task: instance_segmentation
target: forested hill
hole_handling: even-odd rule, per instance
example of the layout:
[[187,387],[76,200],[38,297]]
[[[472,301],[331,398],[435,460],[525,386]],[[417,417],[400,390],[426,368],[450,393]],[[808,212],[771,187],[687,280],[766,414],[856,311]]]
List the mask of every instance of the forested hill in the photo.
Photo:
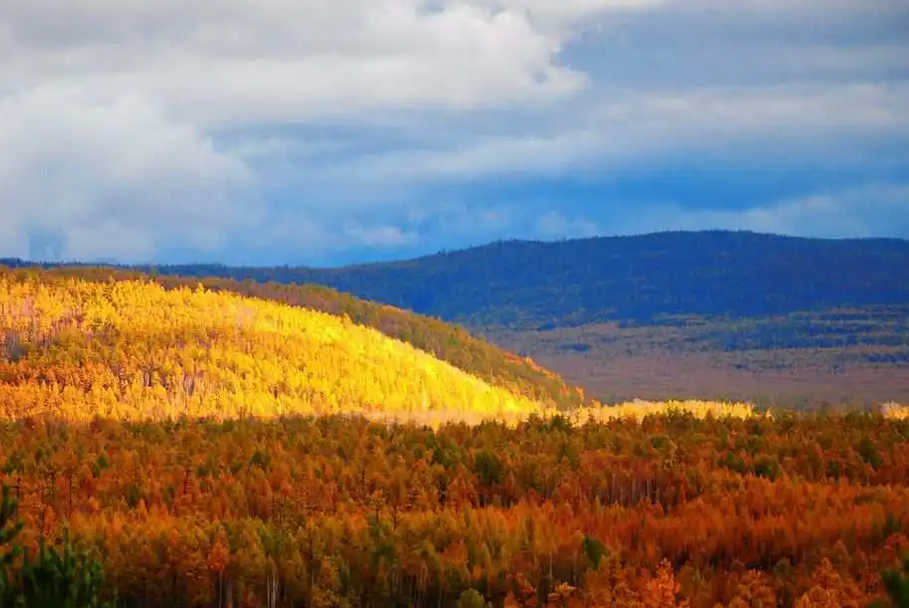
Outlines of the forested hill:
[[627,237],[606,237],[555,242],[508,241],[406,261],[325,269],[298,267],[249,268],[214,265],[159,266],[152,270],[166,274],[322,284],[366,298],[446,319],[477,325],[502,325],[525,327],[573,325],[605,319],[649,319],[661,314],[719,314],[737,316],[763,315],[834,306],[902,303],[909,301],[909,241],[892,239],[825,240],[736,232],[711,231],[662,233]]
[[319,283],[367,298],[438,317],[481,325],[493,324],[532,327],[548,324],[563,326],[605,319],[648,319],[661,314],[720,314],[738,316],[763,315],[834,306],[903,303],[909,301],[909,241],[892,239],[831,240],[798,238],[753,233],[712,231],[661,233],[641,236],[596,238],[555,242],[508,241],[401,262],[323,269],[285,267],[271,268],[234,268],[218,266],[159,267],[157,271],[168,274],[220,276],[229,278]]
[[[238,281],[213,277],[186,277],[167,275],[150,276],[136,271],[115,268],[74,265],[39,271],[19,270],[20,279],[32,273],[32,279],[49,281],[67,278],[96,282],[125,281],[154,281],[167,290],[202,287],[215,292],[225,292],[267,300],[347,318],[357,324],[373,328],[387,336],[407,343],[495,386],[501,387],[550,407],[567,408],[583,405],[587,399],[580,388],[570,386],[558,375],[537,365],[530,359],[518,356],[471,334],[461,327],[394,307],[364,300],[323,286],[284,284],[274,282]],[[3,270],[0,262],[0,278],[15,275]],[[22,262],[8,260],[10,266],[24,266]],[[0,347],[4,344],[3,334],[0,334]]]
[[97,416],[130,420],[208,417],[225,418],[348,413],[436,416],[519,416],[542,411],[542,404],[515,390],[486,381],[410,345],[340,316],[196,285],[167,287],[147,279],[98,281],[49,272],[0,270],[0,420],[49,415],[67,420],[90,420]]

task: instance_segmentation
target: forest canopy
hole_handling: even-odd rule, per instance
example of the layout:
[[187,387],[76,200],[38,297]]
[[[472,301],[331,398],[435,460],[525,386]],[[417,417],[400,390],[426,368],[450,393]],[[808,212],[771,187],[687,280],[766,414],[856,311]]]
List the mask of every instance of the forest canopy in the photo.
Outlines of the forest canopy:
[[445,424],[438,428],[381,424],[361,418],[333,417],[134,423],[99,419],[89,424],[37,421],[0,424],[0,481],[10,486],[25,526],[19,538],[28,552],[42,540],[55,546],[67,529],[83,554],[97,556],[105,574],[104,591],[125,606],[463,606],[468,597],[477,606],[548,607],[865,607],[888,596],[883,573],[892,572],[909,546],[909,420],[870,415],[699,418],[678,412],[574,426],[559,418],[533,418],[517,426]]
[[[413,344],[447,334],[444,327],[406,342],[389,336],[402,328],[433,327],[416,317],[371,315],[377,309],[350,299],[348,309],[332,314],[305,305],[320,293],[252,284],[188,282],[81,269],[0,271],[0,509],[0,606],[244,607],[255,608],[390,606],[481,608],[718,608],[899,606],[909,579],[900,561],[909,548],[909,409],[892,403],[875,412],[809,415],[754,410],[749,404],[688,401],[599,405],[540,368],[549,385],[519,372],[531,363],[483,370],[448,344],[445,360]],[[327,290],[322,309],[346,300]],[[375,328],[390,319],[403,319],[397,330]],[[372,319],[356,322],[348,310]],[[494,362],[505,351],[488,350]]]
[[267,416],[368,411],[397,412],[452,410],[494,415],[541,410],[541,403],[482,380],[407,344],[343,317],[222,291],[183,287],[168,290],[153,282],[136,280],[102,282],[30,273],[0,275],[0,323],[4,356],[0,360],[0,416],[12,418],[49,414],[72,420],[101,416],[123,419],[194,417]]

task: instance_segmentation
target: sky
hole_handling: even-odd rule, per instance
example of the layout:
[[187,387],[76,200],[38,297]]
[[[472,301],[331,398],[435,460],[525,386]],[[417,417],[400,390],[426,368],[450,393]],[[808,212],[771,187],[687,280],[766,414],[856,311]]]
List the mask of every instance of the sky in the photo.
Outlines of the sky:
[[0,5],[0,257],[123,262],[330,265],[401,258],[513,238],[546,240],[684,229],[741,229],[808,236],[909,238],[909,1],[879,0],[223,0],[189,3],[182,0],[4,0]]

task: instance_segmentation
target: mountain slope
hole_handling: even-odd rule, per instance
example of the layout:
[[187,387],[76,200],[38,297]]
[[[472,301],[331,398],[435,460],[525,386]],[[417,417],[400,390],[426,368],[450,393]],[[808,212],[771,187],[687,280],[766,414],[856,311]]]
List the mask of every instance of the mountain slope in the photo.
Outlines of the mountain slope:
[[[563,409],[583,405],[587,399],[581,389],[567,385],[561,377],[537,365],[529,358],[521,357],[474,336],[461,327],[394,307],[364,300],[323,286],[237,281],[212,277],[185,277],[169,275],[149,275],[119,268],[72,265],[52,268],[44,271],[56,276],[70,277],[93,281],[128,280],[153,281],[168,289],[203,286],[207,289],[260,298],[350,318],[355,323],[377,329],[389,337],[406,342],[490,383],[552,407]],[[26,265],[18,261],[9,261],[13,265]]]
[[219,266],[168,266],[155,268],[165,274],[216,276],[264,281],[321,283],[372,300],[476,326],[498,325],[516,327],[567,326],[611,319],[647,320],[662,314],[688,314],[746,316],[774,314],[835,306],[903,303],[909,301],[909,241],[885,239],[831,240],[798,238],[740,232],[682,232],[550,242],[511,241],[399,262],[328,269],[294,268],[235,268]]
[[250,415],[269,417],[281,415],[379,411],[383,413],[455,411],[499,415],[540,411],[541,404],[480,379],[411,346],[344,318],[255,298],[197,288],[166,289],[150,281],[89,281],[36,271],[6,272],[0,274],[0,417],[15,419],[46,414],[80,420],[101,416],[125,419],[168,419],[186,415],[222,418]]

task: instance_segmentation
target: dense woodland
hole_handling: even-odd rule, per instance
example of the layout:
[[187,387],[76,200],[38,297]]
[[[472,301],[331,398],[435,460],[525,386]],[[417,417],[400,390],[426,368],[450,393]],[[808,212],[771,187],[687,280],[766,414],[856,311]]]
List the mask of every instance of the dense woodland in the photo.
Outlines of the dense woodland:
[[887,597],[882,576],[909,547],[909,420],[872,415],[699,418],[677,410],[661,415],[574,426],[564,418],[532,419],[513,428],[500,424],[448,424],[438,428],[378,424],[361,418],[339,417],[125,423],[99,419],[85,425],[31,419],[0,425],[0,467],[26,525],[18,537],[27,551],[56,542],[67,528],[77,547],[104,567],[104,590],[122,606],[484,606],[737,607],[863,607]]
[[103,416],[121,419],[170,418],[181,416],[266,416],[352,412],[404,413],[449,410],[497,415],[541,411],[541,403],[467,373],[420,350],[345,318],[232,293],[182,287],[168,290],[149,281],[95,281],[25,272],[0,277],[0,323],[4,356],[0,361],[0,417],[13,418],[49,414],[72,420]]
[[[909,596],[909,573],[898,570],[909,545],[909,408],[891,405],[875,413],[808,415],[758,412],[746,404],[635,402],[604,408],[527,361],[476,345],[473,338],[392,309],[380,309],[325,291],[220,282],[190,283],[82,268],[49,272],[30,269],[0,272],[0,522],[0,607],[165,607],[522,607],[733,608],[905,606]],[[458,354],[454,342],[440,346],[448,361],[418,347],[446,335],[467,336],[461,345],[490,357]],[[308,305],[323,294],[323,308],[343,304],[341,317]],[[501,357],[514,366],[484,368]],[[414,331],[407,342],[389,336]]]
[[153,282],[168,290],[203,287],[207,290],[234,293],[344,317],[357,324],[373,328],[389,337],[405,342],[491,384],[500,386],[551,407],[563,409],[583,405],[586,401],[583,391],[576,387],[570,387],[557,375],[536,365],[531,359],[517,356],[471,334],[463,328],[397,308],[363,300],[322,286],[238,281],[208,277],[182,277],[156,274],[150,275],[124,269],[71,266],[38,271],[34,269],[13,271],[0,269],[0,276],[10,281],[42,282],[69,278],[93,282],[132,281]]

